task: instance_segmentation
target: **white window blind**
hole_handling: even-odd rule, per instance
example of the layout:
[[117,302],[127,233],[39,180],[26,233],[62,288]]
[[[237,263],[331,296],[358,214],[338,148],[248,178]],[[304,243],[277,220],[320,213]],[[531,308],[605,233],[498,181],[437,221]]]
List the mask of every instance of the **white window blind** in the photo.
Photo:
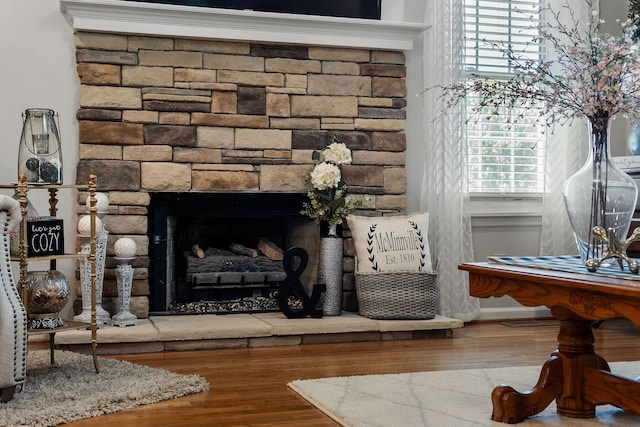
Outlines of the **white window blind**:
[[[481,115],[467,124],[468,148],[469,191],[480,193],[538,193],[543,191],[544,179],[544,141],[543,124],[537,122],[540,112],[535,106],[524,105],[520,108],[501,112],[496,116]],[[537,60],[544,54],[543,47],[531,41],[537,34],[536,26],[540,18],[541,0],[465,0],[465,71],[467,79],[479,78],[508,79],[515,71],[512,64],[493,44],[508,47],[523,57]],[[469,113],[478,104],[479,98],[467,98],[467,106]],[[523,116],[517,124],[509,123],[509,117]]]

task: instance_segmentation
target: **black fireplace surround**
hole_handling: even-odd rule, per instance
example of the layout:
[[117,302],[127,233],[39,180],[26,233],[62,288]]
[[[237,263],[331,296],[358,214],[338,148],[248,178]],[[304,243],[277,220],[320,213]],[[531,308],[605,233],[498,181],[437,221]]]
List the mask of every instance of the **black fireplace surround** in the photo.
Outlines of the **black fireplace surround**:
[[[149,258],[150,312],[162,313],[167,311],[167,286],[174,286],[174,302],[185,302],[190,297],[184,289],[184,282],[186,275],[186,268],[182,254],[192,250],[193,245],[198,244],[204,251],[209,247],[219,247],[226,248],[232,241],[254,249],[259,237],[266,237],[285,251],[291,246],[287,239],[288,229],[293,221],[313,221],[300,215],[302,205],[307,196],[299,193],[200,193],[196,192],[182,193],[157,192],[151,194],[148,219],[149,241]],[[173,240],[175,258],[173,269],[167,253],[172,250],[169,246]],[[170,218],[175,225],[173,228],[167,226]],[[174,235],[168,236],[171,231]]]

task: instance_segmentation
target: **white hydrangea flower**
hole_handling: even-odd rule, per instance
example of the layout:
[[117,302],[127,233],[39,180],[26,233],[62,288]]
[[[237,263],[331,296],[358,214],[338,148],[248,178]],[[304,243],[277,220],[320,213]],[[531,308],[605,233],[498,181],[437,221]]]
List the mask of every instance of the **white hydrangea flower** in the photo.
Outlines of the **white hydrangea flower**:
[[315,166],[310,175],[312,184],[316,189],[321,191],[330,188],[336,188],[341,180],[341,173],[339,168],[334,164],[322,162]]
[[344,143],[333,142],[324,149],[322,153],[325,161],[333,163],[337,165],[346,164],[350,164],[352,160],[351,152]]

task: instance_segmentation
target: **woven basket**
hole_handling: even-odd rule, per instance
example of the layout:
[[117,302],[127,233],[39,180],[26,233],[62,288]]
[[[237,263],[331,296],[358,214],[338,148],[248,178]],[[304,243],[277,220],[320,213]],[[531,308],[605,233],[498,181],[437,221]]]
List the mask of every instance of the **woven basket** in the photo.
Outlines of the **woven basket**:
[[373,319],[399,320],[404,319],[431,319],[435,317],[438,297],[437,274],[428,272],[418,272],[394,271],[379,273],[356,273],[356,289],[360,315]]

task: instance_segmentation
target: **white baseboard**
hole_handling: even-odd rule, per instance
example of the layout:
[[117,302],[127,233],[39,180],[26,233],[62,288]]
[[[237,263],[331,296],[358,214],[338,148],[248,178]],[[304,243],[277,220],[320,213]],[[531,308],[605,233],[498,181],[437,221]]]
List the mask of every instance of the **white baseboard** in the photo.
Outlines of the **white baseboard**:
[[545,307],[494,307],[490,308],[481,308],[480,313],[480,317],[476,320],[495,320],[518,319],[523,319],[546,318],[553,317],[549,309]]

